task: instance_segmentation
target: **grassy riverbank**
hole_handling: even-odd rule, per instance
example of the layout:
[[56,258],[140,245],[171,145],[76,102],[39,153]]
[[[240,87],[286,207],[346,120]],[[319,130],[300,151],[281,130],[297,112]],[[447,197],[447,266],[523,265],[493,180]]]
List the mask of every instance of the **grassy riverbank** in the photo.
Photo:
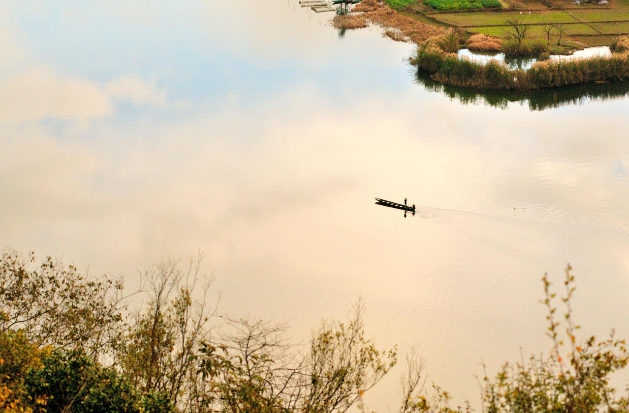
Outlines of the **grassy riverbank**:
[[[335,27],[353,29],[375,24],[384,28],[384,35],[396,41],[409,41],[418,45],[417,54],[410,59],[420,72],[427,74],[434,80],[445,85],[483,89],[524,91],[596,82],[615,82],[629,79],[629,36],[600,35],[604,27],[607,32],[614,32],[610,27],[619,27],[616,31],[629,29],[629,0],[615,0],[614,6],[596,9],[588,4],[581,8],[570,7],[563,10],[529,10],[521,11],[507,10],[447,13],[427,12],[431,2],[421,5],[415,0],[388,0],[395,9],[378,0],[365,0],[346,15],[334,18]],[[600,42],[602,36],[615,53],[610,57],[597,57],[575,60],[549,60],[550,54],[567,54],[585,45],[576,43],[572,38],[582,34],[582,26],[595,33],[596,42]],[[456,53],[462,46],[480,52],[502,52],[507,57],[534,57],[539,60],[528,70],[512,70],[502,63],[494,62],[487,64],[478,63],[459,58]],[[505,4],[511,8],[520,7],[519,3],[510,0]],[[543,0],[546,8],[557,7],[551,0]],[[525,6],[530,7],[533,1]]]
[[[592,46],[609,45],[619,36],[629,34],[629,0],[612,0],[607,4],[600,5],[595,1],[576,5],[568,0],[383,0],[367,0],[353,9],[351,15],[371,13],[377,4],[423,25],[439,28],[451,28],[467,36],[482,34],[497,38],[504,42],[513,39],[513,21],[525,29],[528,42],[546,42],[553,53],[566,53]],[[396,40],[415,41],[426,40],[399,35]],[[372,23],[381,24],[376,18]],[[370,16],[364,16],[369,22]]]
[[[617,36],[629,34],[629,0],[610,0],[608,4],[599,5],[597,1],[575,5],[571,0],[500,0],[502,7],[468,11],[446,12],[436,9],[427,0],[417,0],[406,5],[404,12],[423,18],[472,34],[480,33],[496,37],[506,41],[510,38],[509,21],[517,18],[527,27],[530,40],[547,40],[558,49],[568,51],[592,46],[609,45]],[[555,29],[549,38],[546,31],[549,25],[554,25]]]
[[417,67],[419,71],[430,75],[433,80],[446,85],[484,89],[524,91],[596,82],[614,82],[629,79],[629,53],[625,45],[629,44],[629,39],[625,38],[621,39],[615,47],[616,52],[610,57],[597,57],[586,59],[558,60],[549,60],[538,62],[527,70],[511,70],[505,65],[496,61],[492,61],[487,64],[481,64],[460,58],[447,47],[451,40],[445,35],[428,41],[417,49],[416,55],[411,59],[411,63]]

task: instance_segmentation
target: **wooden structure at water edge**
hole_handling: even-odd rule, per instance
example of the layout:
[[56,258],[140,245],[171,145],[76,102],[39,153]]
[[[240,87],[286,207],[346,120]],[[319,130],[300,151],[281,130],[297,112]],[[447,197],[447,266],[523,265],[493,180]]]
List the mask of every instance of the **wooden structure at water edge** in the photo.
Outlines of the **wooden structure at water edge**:
[[302,7],[309,7],[317,13],[326,12],[333,12],[336,10],[329,6],[327,2],[323,0],[300,0],[299,3]]
[[375,204],[391,208],[398,209],[405,211],[405,215],[404,215],[406,218],[406,212],[411,212],[414,216],[415,214],[416,208],[414,204],[411,206],[407,205],[405,199],[405,204],[402,204],[393,202],[378,198],[375,198],[376,200]]

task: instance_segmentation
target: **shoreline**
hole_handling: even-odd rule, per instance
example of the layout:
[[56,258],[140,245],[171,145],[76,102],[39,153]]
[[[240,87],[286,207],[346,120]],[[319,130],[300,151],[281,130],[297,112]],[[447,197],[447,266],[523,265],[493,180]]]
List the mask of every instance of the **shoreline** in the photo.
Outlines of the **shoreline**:
[[[502,26],[511,29],[516,33],[522,29],[523,36],[507,40],[479,33],[471,35],[460,27],[447,29],[409,16],[408,7],[403,10],[394,9],[384,2],[376,0],[364,0],[346,14],[336,16],[333,20],[334,27],[341,29],[355,29],[376,25],[383,29],[383,35],[397,41],[414,43],[418,49],[408,61],[420,72],[430,76],[435,82],[449,86],[489,90],[523,91],[558,88],[564,86],[605,82],[617,82],[629,79],[629,36],[622,36],[610,43],[611,56],[570,59],[550,60],[550,55],[570,55],[587,47],[568,47],[568,35],[563,45],[561,36],[565,34],[564,27],[547,24],[547,40],[541,42],[539,38],[526,38],[527,27],[541,25],[524,21]],[[525,57],[538,59],[529,69],[509,69],[504,63],[494,61],[487,63],[474,62],[456,55],[459,49],[467,49],[478,52],[503,53],[508,57]],[[556,27],[559,32],[560,49],[551,44],[553,31]],[[507,14],[522,15],[511,11],[502,10],[501,16]],[[487,10],[474,11],[485,18]],[[526,17],[539,19],[539,15],[528,13]],[[470,15],[469,11],[461,11],[460,14]],[[435,13],[451,15],[455,13]]]

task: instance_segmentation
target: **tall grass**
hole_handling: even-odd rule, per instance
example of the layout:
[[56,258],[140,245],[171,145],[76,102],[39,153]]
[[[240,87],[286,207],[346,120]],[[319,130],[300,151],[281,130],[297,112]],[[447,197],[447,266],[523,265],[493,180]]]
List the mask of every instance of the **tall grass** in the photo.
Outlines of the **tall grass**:
[[541,54],[549,51],[548,45],[541,41],[531,42],[523,42],[519,43],[516,41],[510,41],[503,44],[502,50],[506,57],[536,57]]
[[531,82],[539,88],[554,87],[584,83],[603,81],[620,81],[629,79],[629,54],[614,54],[610,57],[595,57],[586,59],[538,62],[527,72]]
[[628,51],[629,51],[629,36],[624,35],[620,37],[612,42],[610,46],[610,49],[612,52],[621,53]]
[[467,40],[466,44],[469,50],[475,51],[490,52],[498,52],[502,51],[503,44],[502,40],[498,38],[492,37],[482,34],[474,34]]
[[427,43],[418,49],[411,61],[420,71],[431,75],[432,79],[442,84],[454,86],[484,89],[528,90],[550,88],[594,82],[619,81],[629,79],[629,53],[615,54],[610,57],[596,57],[587,59],[569,60],[549,60],[535,63],[529,70],[511,70],[504,64],[494,61],[485,65],[464,59],[460,59],[456,54],[448,53],[438,48],[437,44],[433,41]]
[[385,29],[385,36],[392,38],[395,40],[410,41],[419,45],[430,38],[444,33],[443,29],[432,25],[426,24],[407,16],[402,15],[384,3],[368,0],[364,0],[353,8],[350,16],[359,16],[365,19],[365,21],[379,26]]
[[449,53],[453,53],[459,51],[461,37],[457,31],[453,29],[449,29],[442,37],[441,35],[437,41],[440,48],[444,51]]

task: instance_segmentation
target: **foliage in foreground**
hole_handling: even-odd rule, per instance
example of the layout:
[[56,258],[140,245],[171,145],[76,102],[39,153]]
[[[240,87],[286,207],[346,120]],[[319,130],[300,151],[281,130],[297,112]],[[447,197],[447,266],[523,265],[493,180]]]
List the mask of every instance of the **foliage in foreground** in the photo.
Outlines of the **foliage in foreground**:
[[122,321],[122,282],[109,277],[91,278],[80,274],[74,266],[66,266],[48,257],[36,268],[32,268],[35,258],[32,253],[27,259],[12,251],[3,251],[0,255],[0,332],[21,330],[37,346],[53,345],[57,347],[72,350],[81,347],[91,355],[104,354],[112,349]]
[[[24,258],[16,252],[6,251],[0,258],[1,279],[0,290],[2,322],[0,333],[0,405],[5,412],[22,411],[59,413],[123,412],[127,413],[172,412],[301,412],[306,413],[343,412],[353,405],[363,392],[376,385],[396,363],[396,350],[381,351],[364,335],[363,306],[359,303],[348,323],[325,323],[314,333],[307,352],[285,341],[282,328],[263,322],[218,317],[207,299],[210,282],[198,290],[200,258],[182,270],[178,261],[165,261],[144,274],[144,288],[137,292],[148,300],[145,306],[123,318],[124,305],[119,298],[122,287],[115,286],[113,297],[101,281],[79,275],[73,266],[67,267],[49,258],[38,268],[33,268],[34,257]],[[215,317],[224,320],[221,332],[211,336],[209,320]],[[104,298],[101,303],[87,303],[86,298],[94,299]],[[27,301],[32,299],[34,304],[29,309]]]
[[[49,297],[56,306],[46,306],[60,316],[60,320],[51,320],[48,315],[37,312],[25,324],[22,318],[4,317],[23,321],[5,326],[0,332],[0,411],[4,413],[84,413],[109,412],[132,413],[183,412],[206,413],[328,413],[345,412],[355,405],[366,412],[362,395],[380,381],[398,361],[396,348],[384,352],[365,336],[362,302],[356,305],[351,317],[345,322],[324,322],[313,334],[307,347],[293,346],[285,339],[283,326],[259,320],[237,319],[218,315],[205,299],[210,283],[203,287],[200,300],[192,297],[199,278],[199,261],[192,261],[188,269],[181,270],[178,261],[165,261],[145,274],[147,289],[140,292],[148,299],[147,304],[125,319],[120,304],[109,307],[111,311],[95,312],[78,297],[56,287],[68,272],[61,264],[47,265],[33,271],[17,253],[6,252],[0,260],[4,273],[2,310],[4,314],[23,314],[20,280],[24,281],[26,297]],[[558,322],[549,280],[544,276],[545,304],[548,310],[548,334],[553,344],[549,356],[532,357],[526,362],[505,365],[493,380],[486,373],[483,382],[483,411],[489,413],[515,412],[552,413],[629,412],[629,398],[618,396],[610,384],[611,374],[626,367],[628,360],[625,342],[612,337],[600,342],[594,337],[578,340],[572,316],[573,277],[569,266],[566,271],[564,303],[567,311]],[[450,394],[434,384],[427,388],[420,359],[414,355],[407,357],[407,371],[403,377],[400,413],[438,413],[471,412],[471,406],[450,408]],[[72,318],[79,326],[99,315],[104,322],[112,319],[110,314],[120,314],[109,324],[118,336],[103,336],[98,328],[91,330],[87,347],[54,334],[42,343],[40,323],[52,321],[54,326],[67,323],[66,311],[75,303],[85,309]],[[74,290],[102,294],[101,283],[78,276],[71,285]],[[33,295],[32,285],[46,285],[54,289]],[[98,337],[104,337],[116,346],[103,346]],[[435,66],[448,65],[437,56]],[[209,326],[210,319],[221,320],[219,325]],[[59,331],[73,331],[63,326]]]
[[544,302],[548,310],[547,320],[549,324],[547,332],[553,343],[552,349],[548,357],[532,356],[529,361],[505,365],[493,381],[485,376],[484,398],[485,410],[489,413],[507,412],[556,413],[573,412],[577,413],[596,412],[629,412],[629,397],[616,397],[616,390],[610,386],[610,375],[627,366],[628,359],[625,341],[615,339],[613,330],[609,339],[600,342],[593,336],[580,341],[575,334],[580,327],[573,322],[571,300],[575,289],[573,285],[574,278],[569,265],[565,272],[565,296],[561,299],[565,306],[565,312],[558,322],[553,300],[556,296],[550,289],[550,283],[546,275],[543,279],[545,295]]

